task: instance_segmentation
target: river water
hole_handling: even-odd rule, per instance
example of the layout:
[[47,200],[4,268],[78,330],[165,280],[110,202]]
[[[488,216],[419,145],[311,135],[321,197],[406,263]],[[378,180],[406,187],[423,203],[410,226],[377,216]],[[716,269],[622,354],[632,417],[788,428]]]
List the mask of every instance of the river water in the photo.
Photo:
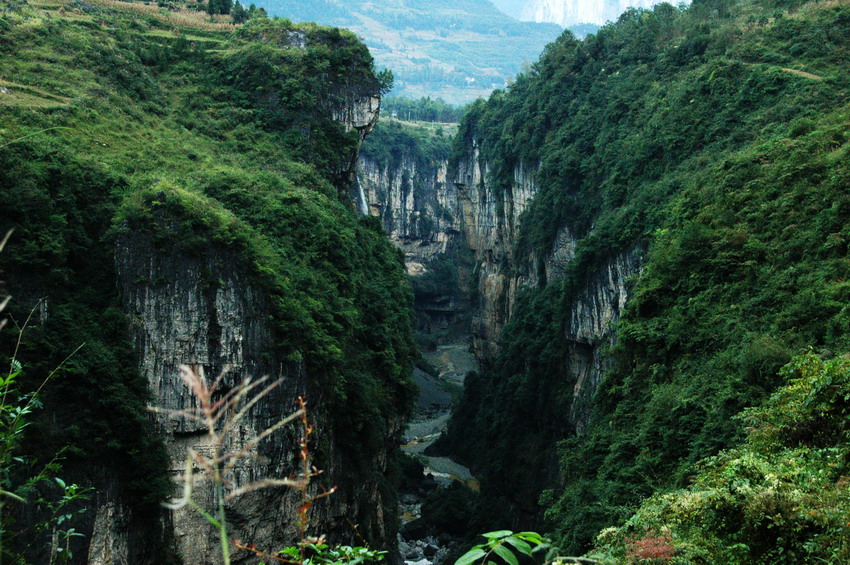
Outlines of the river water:
[[[423,352],[423,358],[439,373],[434,376],[417,369],[413,373],[421,391],[414,416],[407,427],[403,439],[402,451],[420,460],[425,468],[424,473],[427,482],[445,486],[457,480],[473,490],[479,490],[478,482],[466,467],[446,457],[425,456],[424,450],[433,443],[445,429],[454,403],[460,396],[466,374],[478,369],[473,355],[469,351],[469,344],[461,342],[438,346],[434,352]],[[414,525],[421,514],[422,498],[420,494],[406,493],[402,495],[400,512],[403,532],[399,536],[399,548],[406,565],[440,565],[446,553],[447,538],[437,532],[419,533],[416,528],[405,528],[405,524]]]

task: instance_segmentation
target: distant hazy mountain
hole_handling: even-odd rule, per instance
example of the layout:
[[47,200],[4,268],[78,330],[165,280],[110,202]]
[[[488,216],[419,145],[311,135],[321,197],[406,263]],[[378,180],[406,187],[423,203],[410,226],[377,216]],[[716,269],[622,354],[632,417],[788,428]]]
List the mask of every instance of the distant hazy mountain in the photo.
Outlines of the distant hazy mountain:
[[492,0],[492,2],[499,10],[516,19],[523,19],[523,12],[526,6],[529,2],[529,0]]
[[[268,0],[259,4],[267,8],[271,14],[299,21],[308,21],[349,28],[359,35],[369,47],[379,66],[390,68],[396,76],[394,95],[441,97],[451,103],[463,103],[488,94],[495,88],[499,88],[521,71],[523,64],[538,60],[544,46],[555,39],[562,31],[561,27],[552,23],[521,22],[507,15],[487,0]],[[517,13],[524,0],[496,0],[503,9]]]
[[[518,18],[529,21],[556,23],[564,27],[569,27],[578,24],[591,24],[602,25],[609,21],[615,21],[628,7],[649,8],[662,0],[526,0]],[[500,0],[506,3],[515,4],[509,0]]]

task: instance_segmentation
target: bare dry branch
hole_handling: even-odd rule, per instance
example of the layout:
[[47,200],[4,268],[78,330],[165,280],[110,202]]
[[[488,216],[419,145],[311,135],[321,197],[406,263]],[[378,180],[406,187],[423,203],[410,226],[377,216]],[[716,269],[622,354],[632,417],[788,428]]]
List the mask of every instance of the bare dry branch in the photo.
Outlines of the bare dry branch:
[[191,458],[187,456],[186,463],[184,472],[183,493],[182,497],[171,502],[163,502],[161,506],[172,510],[176,510],[187,505],[189,500],[191,499],[192,489],[192,480],[193,472]]
[[0,243],[0,251],[2,251],[7,243],[11,236],[14,231],[14,229],[9,229],[11,230],[8,230]]
[[267,479],[253,482],[243,486],[235,490],[226,496],[226,500],[231,501],[241,495],[266,488],[279,487],[283,486],[301,489],[307,486],[308,482],[301,479],[286,479]]
[[249,411],[254,405],[267,395],[274,389],[282,383],[282,379],[278,379],[272,383],[262,391],[254,396],[240,411],[231,418],[228,419],[222,431],[223,435],[229,433],[235,426]]
[[303,408],[284,418],[268,428],[258,435],[246,443],[240,451],[231,453],[223,457],[230,460],[224,469],[229,470],[236,462],[260,443],[264,439],[282,427],[303,415]]

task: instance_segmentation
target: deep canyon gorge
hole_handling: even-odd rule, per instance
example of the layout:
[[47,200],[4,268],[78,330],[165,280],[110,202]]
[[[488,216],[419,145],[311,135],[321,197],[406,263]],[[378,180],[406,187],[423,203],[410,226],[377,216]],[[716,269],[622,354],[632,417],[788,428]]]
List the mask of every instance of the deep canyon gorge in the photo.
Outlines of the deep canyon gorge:
[[[15,229],[0,257],[6,306],[0,346],[10,369],[3,395],[2,490],[18,497],[0,507],[2,551],[25,562],[98,564],[219,563],[229,560],[220,543],[234,542],[232,562],[253,564],[309,535],[334,547],[361,545],[385,551],[388,562],[448,562],[493,529],[545,531],[560,554],[603,563],[841,563],[850,558],[847,503],[850,316],[850,136],[848,132],[850,9],[847,2],[715,0],[629,11],[583,40],[566,31],[504,88],[467,106],[459,123],[403,122],[380,112],[393,75],[377,69],[363,41],[349,31],[267,17],[255,8],[247,22],[179,6],[96,0],[13,0],[0,20],[0,230]],[[181,365],[219,381],[213,399],[230,399],[249,378],[267,377],[278,386],[256,403],[226,414],[236,423],[222,446],[210,441],[216,428],[186,415],[204,404],[181,380]],[[243,454],[216,484],[204,458],[220,448]],[[310,425],[283,425],[256,446],[252,439],[293,412],[305,396]],[[192,504],[168,510],[193,476]],[[26,402],[27,426],[18,428],[14,402]]]

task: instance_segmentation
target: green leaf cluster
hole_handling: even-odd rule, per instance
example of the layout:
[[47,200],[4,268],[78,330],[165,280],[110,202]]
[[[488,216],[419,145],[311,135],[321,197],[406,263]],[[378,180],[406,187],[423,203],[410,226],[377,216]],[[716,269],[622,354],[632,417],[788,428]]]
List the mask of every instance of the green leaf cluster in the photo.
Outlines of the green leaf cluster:
[[[279,553],[280,557],[291,560],[302,565],[360,565],[364,563],[375,563],[382,562],[387,554],[386,551],[373,550],[367,547],[342,545],[331,546],[322,542],[305,543],[303,547],[295,546],[286,548]],[[306,554],[306,559],[301,560]]]
[[475,563],[480,563],[488,565],[496,565],[495,561],[490,560],[491,556],[496,556],[509,565],[519,565],[518,555],[533,557],[535,552],[545,550],[549,545],[537,532],[519,532],[515,533],[509,530],[499,530],[481,534],[486,539],[485,543],[473,546],[470,550],[456,560],[455,565],[471,565]]
[[795,358],[781,370],[789,381],[766,400],[762,406],[745,410],[739,417],[747,426],[747,440],[739,447],[724,451],[699,463],[691,487],[653,495],[622,526],[604,530],[597,539],[597,549],[623,563],[645,563],[640,541],[664,531],[675,556],[669,562],[688,564],[725,562],[730,564],[794,562],[845,563],[850,557],[850,539],[847,534],[850,511],[846,495],[849,447],[847,426],[850,391],[850,364],[845,357],[824,360],[812,352]]

